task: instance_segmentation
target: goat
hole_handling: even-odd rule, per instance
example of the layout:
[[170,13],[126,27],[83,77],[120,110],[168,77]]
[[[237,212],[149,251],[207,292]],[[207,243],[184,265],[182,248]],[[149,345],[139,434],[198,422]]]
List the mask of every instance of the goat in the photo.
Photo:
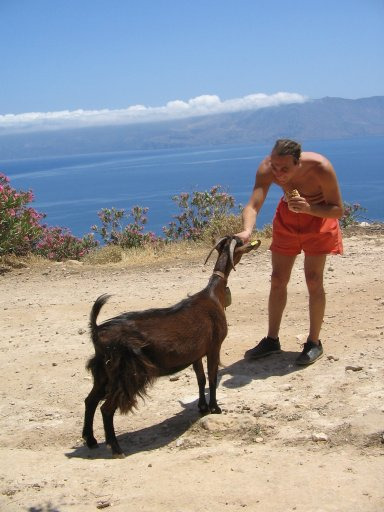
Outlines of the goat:
[[[96,448],[98,444],[93,433],[93,422],[96,409],[100,401],[105,400],[101,407],[106,443],[110,447],[114,458],[121,458],[125,457],[116,437],[113,422],[114,413],[118,407],[123,414],[137,406],[137,397],[145,398],[147,388],[156,378],[178,372],[192,364],[197,378],[199,393],[198,408],[202,414],[211,413],[218,414],[222,412],[216,401],[217,374],[219,365],[221,345],[227,334],[227,324],[225,315],[227,280],[230,272],[240,260],[243,254],[259,247],[260,241],[244,244],[238,237],[228,236],[219,240],[206,259],[205,264],[216,248],[219,254],[212,274],[206,288],[171,307],[124,313],[97,325],[96,320],[101,309],[108,299],[108,295],[101,295],[93,305],[90,316],[90,328],[95,354],[88,362],[87,367],[93,374],[93,388],[85,400],[84,426],[82,436],[88,448]],[[205,396],[206,379],[202,361],[206,355],[207,361],[210,397],[208,406]]]

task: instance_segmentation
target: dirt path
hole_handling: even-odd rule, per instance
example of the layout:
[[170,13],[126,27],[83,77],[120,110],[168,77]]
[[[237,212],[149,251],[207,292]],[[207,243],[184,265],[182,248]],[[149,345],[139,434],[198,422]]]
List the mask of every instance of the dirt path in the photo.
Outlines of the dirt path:
[[329,258],[326,267],[327,311],[322,334],[326,355],[310,368],[300,369],[293,364],[307,331],[306,292],[302,277],[302,258],[298,259],[291,279],[288,304],[281,334],[284,353],[256,362],[245,361],[242,354],[265,334],[270,270],[269,254],[265,247],[244,257],[230,279],[233,303],[227,311],[229,333],[223,344],[218,399],[224,413],[200,418],[196,408],[197,386],[191,368],[172,377],[158,380],[137,412],[126,416],[116,415],[116,431],[127,458],[114,461],[104,443],[99,410],[94,423],[101,448],[91,452],[80,441],[84,399],[92,385],[84,366],[92,351],[87,331],[88,315],[95,297],[106,292],[114,295],[100,315],[103,319],[125,310],[171,305],[206,285],[212,266],[178,260],[161,268],[130,269],[117,266],[89,267],[76,263],[52,264],[43,269],[19,269],[1,275],[1,340],[0,511],[89,512],[104,508],[120,512],[215,512],[247,510],[265,512],[303,511],[371,512],[384,510],[384,348],[384,237],[379,235],[351,237],[345,240],[345,256]]

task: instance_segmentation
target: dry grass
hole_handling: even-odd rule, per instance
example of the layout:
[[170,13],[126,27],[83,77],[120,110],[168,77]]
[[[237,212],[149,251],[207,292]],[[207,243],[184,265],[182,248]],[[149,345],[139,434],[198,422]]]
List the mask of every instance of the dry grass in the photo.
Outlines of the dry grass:
[[[140,248],[124,249],[116,245],[104,246],[93,250],[80,261],[86,266],[92,266],[115,265],[119,267],[140,267],[165,265],[179,261],[203,262],[216,241],[227,234],[240,231],[242,226],[238,224],[238,219],[234,218],[232,223],[219,224],[212,225],[205,231],[202,241],[182,241],[167,243],[163,241]],[[31,255],[23,257],[9,255],[0,257],[0,274],[19,268],[41,268],[58,263],[39,256]],[[252,239],[261,239],[264,247],[268,247],[271,230],[271,226],[265,226],[262,231],[255,232]]]
[[162,242],[140,248],[123,249],[118,246],[106,246],[95,250],[83,258],[84,264],[91,265],[102,265],[114,263],[119,264],[119,266],[142,266],[158,264],[164,264],[176,260],[198,260],[209,250],[210,246],[204,242],[193,242],[182,241],[173,243],[166,243]]

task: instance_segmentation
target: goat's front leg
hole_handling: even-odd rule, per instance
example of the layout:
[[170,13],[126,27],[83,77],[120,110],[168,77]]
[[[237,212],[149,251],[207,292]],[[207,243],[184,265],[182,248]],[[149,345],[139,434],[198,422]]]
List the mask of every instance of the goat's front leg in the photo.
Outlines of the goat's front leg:
[[199,399],[198,406],[200,413],[205,414],[209,413],[208,405],[206,401],[205,392],[206,379],[203,364],[201,358],[193,363],[193,368],[195,372],[197,379],[199,390]]
[[84,423],[83,427],[82,436],[86,444],[90,448],[98,448],[98,443],[94,436],[93,429],[93,422],[96,409],[100,401],[104,398],[105,394],[104,388],[94,386],[91,391],[85,400],[85,408]]
[[218,406],[216,398],[217,378],[219,359],[219,353],[215,353],[207,356],[208,375],[210,395],[209,405],[209,409],[212,414],[221,414],[221,408]]
[[111,449],[113,458],[124,458],[125,455],[120,446],[117,440],[114,428],[113,419],[116,407],[112,407],[108,399],[108,398],[101,407],[101,412],[102,414],[105,433],[106,443]]

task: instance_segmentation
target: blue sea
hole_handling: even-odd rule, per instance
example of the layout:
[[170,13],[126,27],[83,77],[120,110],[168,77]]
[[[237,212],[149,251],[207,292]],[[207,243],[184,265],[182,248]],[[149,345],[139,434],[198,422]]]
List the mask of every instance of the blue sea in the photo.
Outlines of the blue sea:
[[[45,221],[48,225],[67,227],[78,237],[91,232],[91,226],[99,223],[97,213],[100,209],[114,207],[129,210],[136,205],[149,208],[146,229],[161,235],[163,226],[167,225],[179,211],[172,197],[183,192],[188,192],[208,190],[215,185],[221,185],[224,190],[235,197],[236,203],[245,205],[249,198],[253,187],[256,170],[260,162],[271,150],[271,145],[256,144],[251,146],[229,146],[176,149],[142,150],[4,161],[0,161],[0,170],[10,178],[12,187],[21,190],[33,190],[35,197],[33,208],[47,215]],[[366,210],[364,217],[369,221],[384,221],[384,137],[343,140],[327,140],[302,142],[303,150],[319,152],[326,156],[333,164],[339,179],[343,200],[352,203],[360,203]],[[258,218],[257,227],[271,223],[276,205],[282,191],[273,185]]]

